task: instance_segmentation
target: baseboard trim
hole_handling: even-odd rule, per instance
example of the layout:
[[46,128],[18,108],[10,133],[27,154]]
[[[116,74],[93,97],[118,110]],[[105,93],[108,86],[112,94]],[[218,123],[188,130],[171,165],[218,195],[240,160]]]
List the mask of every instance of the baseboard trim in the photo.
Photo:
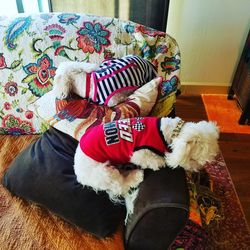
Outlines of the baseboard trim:
[[182,83],[181,88],[181,93],[184,94],[198,95],[203,94],[227,94],[230,86],[226,85],[216,85],[212,84],[206,85],[200,85],[192,83]]

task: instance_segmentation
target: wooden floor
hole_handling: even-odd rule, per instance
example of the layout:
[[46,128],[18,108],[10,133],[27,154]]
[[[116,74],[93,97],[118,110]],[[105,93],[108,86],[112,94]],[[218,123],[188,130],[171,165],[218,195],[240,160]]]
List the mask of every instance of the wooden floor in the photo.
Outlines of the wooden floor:
[[[230,173],[242,206],[249,226],[250,224],[250,135],[238,134],[220,133],[220,148]],[[176,115],[187,121],[198,121],[203,119],[207,120],[206,112],[202,101],[201,96],[180,95],[177,99],[176,108]]]

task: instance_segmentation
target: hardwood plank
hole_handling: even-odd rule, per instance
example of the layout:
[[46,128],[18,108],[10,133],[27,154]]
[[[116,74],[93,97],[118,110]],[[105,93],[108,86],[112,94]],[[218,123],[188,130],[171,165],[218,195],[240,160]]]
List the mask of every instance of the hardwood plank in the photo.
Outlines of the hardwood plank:
[[[249,226],[250,224],[250,194],[249,196],[250,185],[250,135],[243,134],[225,133],[221,133],[219,141],[221,151],[227,165],[229,171],[237,193],[240,201]],[[208,120],[204,106],[200,95],[181,95],[177,97],[176,108],[176,115],[187,121],[191,121]]]

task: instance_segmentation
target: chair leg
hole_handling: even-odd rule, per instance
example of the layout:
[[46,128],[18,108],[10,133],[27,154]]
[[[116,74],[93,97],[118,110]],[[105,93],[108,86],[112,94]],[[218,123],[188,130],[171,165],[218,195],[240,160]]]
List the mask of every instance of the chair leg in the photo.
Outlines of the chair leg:
[[242,113],[238,122],[238,123],[242,125],[247,124],[249,125],[250,121],[250,101],[249,99],[248,103],[244,109]]
[[234,94],[235,94],[234,91],[232,87],[230,87],[227,98],[229,100],[233,100]]
[[172,111],[168,114],[168,117],[173,118],[175,118],[176,117],[176,113],[175,106]]

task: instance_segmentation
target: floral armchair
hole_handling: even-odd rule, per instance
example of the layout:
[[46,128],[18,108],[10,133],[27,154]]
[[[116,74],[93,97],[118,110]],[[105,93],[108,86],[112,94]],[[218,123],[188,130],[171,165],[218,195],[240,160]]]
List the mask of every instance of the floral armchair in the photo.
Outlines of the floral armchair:
[[65,13],[61,14],[22,15],[12,18],[0,17],[1,40],[0,57],[0,134],[39,134],[44,132],[48,126],[28,108],[28,105],[36,100],[52,89],[54,78],[58,64],[63,61],[82,61],[99,63],[105,60],[115,57],[121,57],[127,54],[136,54],[151,61],[156,67],[159,74],[164,80],[155,110],[160,113],[160,107],[164,107],[163,115],[167,115],[172,111],[175,101],[175,94],[180,85],[179,77],[180,59],[179,49],[175,40],[166,34],[141,25],[112,18],[102,18],[89,15],[70,14]]

